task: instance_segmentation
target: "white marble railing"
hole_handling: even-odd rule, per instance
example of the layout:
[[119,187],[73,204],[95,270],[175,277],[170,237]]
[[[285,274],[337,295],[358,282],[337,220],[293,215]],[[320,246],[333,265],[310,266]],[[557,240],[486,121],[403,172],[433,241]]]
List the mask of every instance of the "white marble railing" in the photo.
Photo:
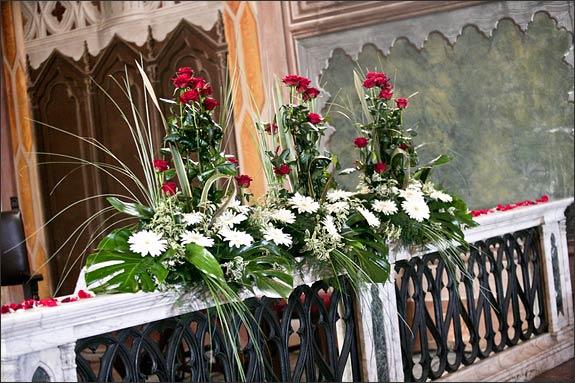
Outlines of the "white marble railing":
[[[1,377],[3,382],[16,381],[31,381],[34,374],[40,367],[52,381],[77,381],[75,357],[75,343],[80,339],[195,311],[209,306],[209,298],[193,295],[183,299],[172,293],[138,293],[101,296],[48,308],[38,308],[2,316],[1,337]],[[541,233],[545,299],[549,332],[441,378],[459,381],[498,381],[518,379],[523,380],[573,357],[573,313],[564,212],[567,206],[573,202],[572,198],[477,217],[480,226],[465,232],[469,242],[490,238],[530,227],[541,227]],[[403,381],[403,370],[399,337],[394,280],[393,276],[386,284],[369,286],[367,295],[358,300],[358,337],[362,363],[362,376],[364,381],[381,381],[383,372],[389,381]],[[559,265],[554,276],[550,253],[556,249],[558,255]],[[558,312],[556,304],[559,285],[564,306],[562,312]],[[374,312],[374,299],[378,300],[381,312]],[[385,338],[383,349],[376,338],[379,334]],[[418,255],[408,254],[396,254],[399,258]],[[374,321],[373,317],[382,317],[381,322]]]

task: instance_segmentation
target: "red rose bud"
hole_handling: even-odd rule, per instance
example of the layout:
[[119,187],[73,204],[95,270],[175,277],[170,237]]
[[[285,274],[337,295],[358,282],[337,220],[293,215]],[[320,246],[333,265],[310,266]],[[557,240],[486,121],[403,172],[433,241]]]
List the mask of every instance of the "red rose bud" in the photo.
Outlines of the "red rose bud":
[[300,77],[299,81],[296,87],[296,90],[299,92],[303,92],[307,89],[311,82],[310,80],[304,77]]
[[200,91],[200,94],[203,96],[208,96],[212,95],[213,91],[210,85],[209,84],[205,84]]
[[208,97],[206,98],[205,98],[202,104],[203,106],[206,110],[212,110],[217,106],[221,104],[216,100],[212,98]]
[[387,168],[387,166],[385,163],[379,162],[380,163],[376,163],[374,167],[375,172],[381,174],[385,172]]
[[200,89],[204,88],[206,86],[206,82],[203,78],[199,77],[192,77],[189,82],[189,85],[191,88]]
[[239,163],[238,160],[233,157],[229,157],[228,159],[227,157],[228,162],[235,164],[238,164]]
[[175,182],[171,181],[164,183],[161,188],[164,193],[168,195],[173,195],[176,193],[176,189],[177,187]]
[[307,100],[315,99],[319,94],[320,93],[318,89],[313,87],[312,87],[305,89],[302,94],[302,97],[304,101],[309,101]]
[[387,100],[391,99],[393,97],[393,93],[388,89],[382,89],[380,93],[377,97],[378,98],[382,99]]
[[282,82],[286,85],[291,86],[295,86],[298,84],[300,76],[296,75],[286,75],[282,80]]
[[[89,293],[83,290],[79,290],[78,295],[79,298],[81,299],[92,298],[92,295]],[[175,184],[174,185],[175,187]]]
[[320,115],[315,113],[310,113],[306,116],[308,117],[308,121],[312,123],[313,124],[317,124],[322,122],[322,119]]
[[184,88],[189,87],[189,83],[192,77],[190,75],[186,74],[181,74],[174,78],[172,78],[173,83],[176,88]]
[[246,175],[242,175],[238,176],[235,176],[235,178],[237,182],[240,187],[244,187],[249,188],[250,186],[251,181],[253,180],[250,176]]
[[278,127],[277,124],[273,123],[269,123],[265,125],[265,131],[269,133],[276,133],[278,131]]
[[368,142],[368,139],[365,137],[357,137],[354,141],[354,145],[359,148],[363,148],[367,146]]
[[181,69],[180,67],[176,73],[178,76],[184,74],[190,76],[188,77],[192,77],[194,73],[194,71],[189,67],[182,67]]
[[199,93],[195,90],[188,90],[181,94],[180,98],[180,102],[184,104],[188,104],[193,101],[198,101],[199,97]]
[[395,101],[398,108],[403,109],[407,108],[408,104],[408,100],[405,98],[397,98]]
[[273,169],[275,174],[279,176],[283,176],[288,174],[291,172],[291,168],[287,165],[286,164],[282,164],[279,168],[275,168]]
[[169,169],[168,164],[166,161],[162,160],[154,160],[153,163],[154,166],[158,172],[163,172]]

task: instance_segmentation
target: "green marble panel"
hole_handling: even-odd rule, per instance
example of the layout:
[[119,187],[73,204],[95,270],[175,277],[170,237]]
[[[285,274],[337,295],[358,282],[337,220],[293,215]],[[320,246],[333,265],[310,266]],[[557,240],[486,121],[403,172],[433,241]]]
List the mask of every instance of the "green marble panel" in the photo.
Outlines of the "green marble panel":
[[[404,124],[417,130],[416,144],[422,145],[418,151],[423,162],[445,152],[455,158],[451,163],[435,170],[433,180],[465,198],[471,207],[476,209],[548,195],[552,198],[572,197],[574,190],[574,104],[568,101],[568,92],[573,90],[574,70],[562,59],[574,41],[572,34],[564,29],[558,29],[554,20],[545,13],[539,12],[524,33],[512,20],[502,19],[489,38],[472,26],[466,26],[453,47],[440,33],[431,33],[422,49],[418,49],[405,39],[398,39],[386,57],[374,45],[365,45],[355,62],[341,49],[335,50],[319,82],[332,96],[323,112],[331,115],[336,131],[328,146],[339,156],[344,167],[349,167],[354,159],[352,140],[357,135],[348,116],[360,116],[352,73],[358,66],[364,70],[383,70],[394,80],[396,97],[406,97],[416,92],[404,114]],[[356,175],[337,179],[350,188],[356,183]]]

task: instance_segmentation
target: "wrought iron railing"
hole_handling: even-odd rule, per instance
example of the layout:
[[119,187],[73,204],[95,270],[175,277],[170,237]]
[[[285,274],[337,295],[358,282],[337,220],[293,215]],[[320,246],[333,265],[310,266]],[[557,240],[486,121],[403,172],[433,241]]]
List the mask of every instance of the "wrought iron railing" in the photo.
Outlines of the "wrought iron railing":
[[[194,382],[221,381],[229,382],[242,380],[238,370],[238,363],[232,352],[236,348],[247,381],[317,382],[324,381],[360,380],[354,308],[352,296],[344,279],[340,279],[340,285],[336,288],[323,281],[317,282],[311,286],[303,285],[295,289],[287,302],[268,298],[251,298],[245,302],[253,314],[250,325],[252,329],[258,329],[250,336],[244,325],[236,315],[229,318],[235,339],[226,336],[215,315],[205,310],[78,340],[76,344],[76,362],[79,379],[86,382],[103,381],[190,381]],[[343,378],[347,365],[351,374],[348,378]]]
[[542,263],[540,248],[539,231],[536,227],[475,242],[465,256],[465,263],[460,266],[447,264],[437,252],[396,262],[395,268],[397,273],[396,290],[403,363],[405,381],[423,382],[429,379],[437,379],[446,372],[454,372],[461,367],[515,345],[547,330],[542,278]]

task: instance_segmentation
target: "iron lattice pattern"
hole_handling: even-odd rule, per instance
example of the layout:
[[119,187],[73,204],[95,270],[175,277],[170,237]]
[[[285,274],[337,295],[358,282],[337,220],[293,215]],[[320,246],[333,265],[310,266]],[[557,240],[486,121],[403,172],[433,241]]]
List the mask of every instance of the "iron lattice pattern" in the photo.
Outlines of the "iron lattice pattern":
[[344,279],[340,279],[339,287],[335,288],[324,281],[317,282],[311,286],[303,285],[294,290],[287,302],[275,298],[250,299],[245,302],[252,311],[251,328],[260,330],[250,335],[239,318],[234,315],[228,319],[240,360],[234,357],[231,341],[214,314],[205,310],[79,340],[76,347],[76,361],[79,380],[86,382],[107,381],[189,381],[193,382],[220,381],[230,382],[242,380],[237,368],[241,362],[247,381],[281,381],[285,382],[316,381],[343,381],[346,365],[351,374],[346,380],[360,381],[359,366],[352,292]]
[[545,316],[538,228],[533,228],[474,243],[469,252],[463,255],[464,265],[453,272],[449,271],[447,265],[437,252],[396,263],[396,291],[405,382],[422,382],[440,377],[446,372],[452,372],[463,366],[496,353],[546,331],[547,325]]

